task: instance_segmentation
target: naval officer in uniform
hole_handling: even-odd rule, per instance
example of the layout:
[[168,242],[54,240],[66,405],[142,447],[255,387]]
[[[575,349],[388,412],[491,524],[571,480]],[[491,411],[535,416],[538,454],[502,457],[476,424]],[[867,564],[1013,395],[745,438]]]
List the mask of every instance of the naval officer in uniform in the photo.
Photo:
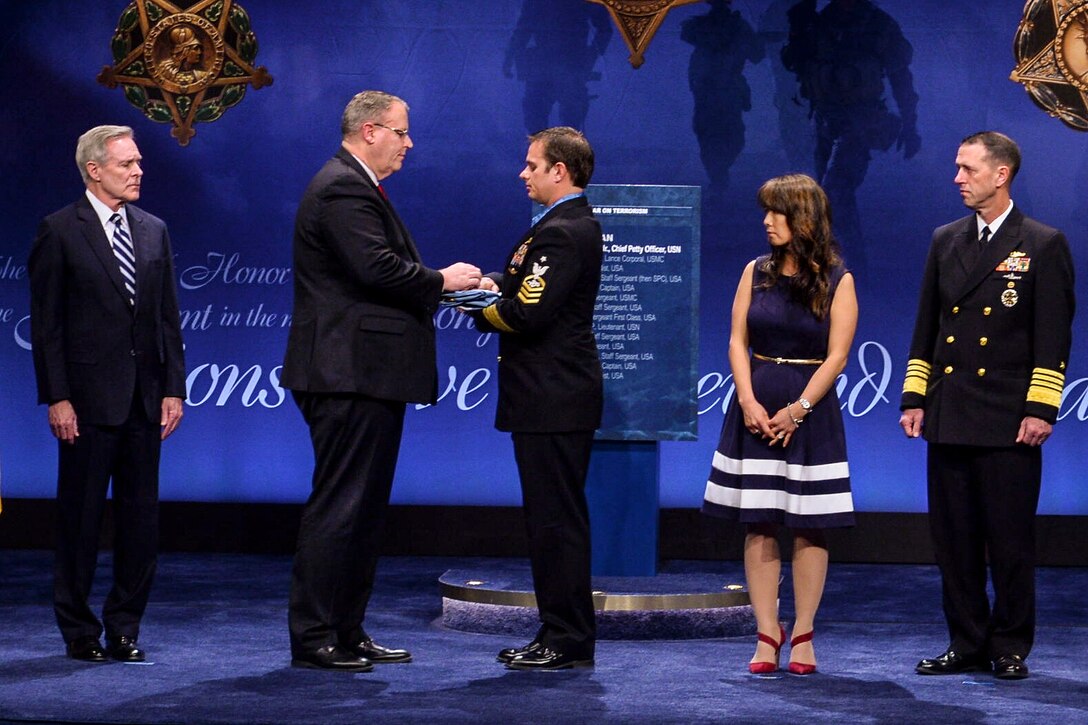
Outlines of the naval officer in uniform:
[[[980,132],[965,138],[957,151],[955,183],[972,214],[935,230],[926,263],[901,404],[901,426],[909,438],[923,436],[928,442],[928,493],[931,533],[943,584],[943,606],[951,640],[945,653],[917,664],[919,674],[954,674],[986,668],[1002,679],[1025,679],[1034,633],[1034,522],[1041,482],[1041,445],[1050,437],[1063,392],[1074,310],[1073,266],[1066,237],[1059,231],[1025,216],[1012,202],[1009,188],[1020,166],[1020,151],[1015,141],[997,132]],[[986,589],[988,555],[994,596],[992,608]]]
[[526,646],[501,650],[498,659],[511,669],[551,670],[593,664],[596,629],[591,587],[589,514],[584,491],[594,433],[600,424],[603,404],[602,372],[592,325],[603,255],[601,229],[584,194],[595,166],[592,148],[581,132],[569,127],[553,127],[532,135],[522,174],[529,198],[545,207],[509,254],[503,275],[489,275],[480,285],[500,290],[501,299],[474,316],[480,330],[499,333],[497,429],[511,432],[523,496],[533,580],[542,627]]

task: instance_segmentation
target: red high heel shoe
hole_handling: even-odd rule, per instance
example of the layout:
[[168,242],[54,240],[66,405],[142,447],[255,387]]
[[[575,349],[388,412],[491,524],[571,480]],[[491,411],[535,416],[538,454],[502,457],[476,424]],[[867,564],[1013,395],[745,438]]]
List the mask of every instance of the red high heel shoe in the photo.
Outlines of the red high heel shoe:
[[758,640],[774,648],[775,661],[771,662],[759,661],[749,663],[749,669],[752,674],[768,674],[778,671],[779,667],[779,659],[780,651],[786,640],[786,634],[783,627],[780,624],[780,640],[776,642],[771,637],[760,632],[757,632]]
[[[798,675],[808,675],[816,672],[817,668],[815,664],[808,664],[795,662],[791,661],[788,666],[788,671],[793,674]],[[794,637],[791,641],[791,649],[796,646],[813,640],[814,632],[810,630],[808,633]]]

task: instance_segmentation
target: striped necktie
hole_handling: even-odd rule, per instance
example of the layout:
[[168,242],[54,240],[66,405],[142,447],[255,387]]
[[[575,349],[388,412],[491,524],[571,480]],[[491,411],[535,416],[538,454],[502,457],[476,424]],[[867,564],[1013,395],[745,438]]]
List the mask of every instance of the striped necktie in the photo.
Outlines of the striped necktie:
[[125,288],[128,293],[129,304],[134,306],[134,300],[136,287],[135,282],[135,260],[133,244],[127,231],[124,227],[124,220],[118,212],[111,216],[111,221],[114,225],[112,248],[119,264],[119,268],[124,281]]

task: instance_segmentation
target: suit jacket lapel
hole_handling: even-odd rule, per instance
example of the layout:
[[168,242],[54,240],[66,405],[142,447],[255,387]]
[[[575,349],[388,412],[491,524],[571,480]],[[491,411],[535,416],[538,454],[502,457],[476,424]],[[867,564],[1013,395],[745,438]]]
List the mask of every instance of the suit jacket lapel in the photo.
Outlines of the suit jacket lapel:
[[134,307],[138,310],[140,296],[146,284],[150,257],[148,232],[143,213],[130,205],[127,209],[127,215],[136,261],[136,303]]
[[399,241],[401,241],[410,260],[417,263],[422,263],[421,257],[408,230],[385,195],[380,193],[377,186],[366,171],[349,151],[341,146],[336,155],[357,172],[379,197],[381,205],[388,213],[399,233]]
[[[124,280],[120,272],[119,265],[99,219],[86,197],[82,197],[77,205],[77,216],[80,221],[84,237],[93,253],[99,260],[117,292],[127,301],[128,293],[124,286]],[[139,254],[136,260],[139,264]]]
[[982,250],[975,265],[969,272],[964,283],[960,297],[967,295],[993,273],[998,264],[1020,245],[1021,238],[1020,231],[1023,215],[1015,207],[1009,215],[999,229]]

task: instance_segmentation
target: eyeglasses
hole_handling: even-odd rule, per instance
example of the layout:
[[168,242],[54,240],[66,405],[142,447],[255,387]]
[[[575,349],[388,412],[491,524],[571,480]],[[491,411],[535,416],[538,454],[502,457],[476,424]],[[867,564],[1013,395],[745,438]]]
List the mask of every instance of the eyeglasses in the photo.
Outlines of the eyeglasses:
[[409,135],[409,130],[389,126],[379,123],[373,122],[372,125],[386,129],[391,131],[401,138]]

